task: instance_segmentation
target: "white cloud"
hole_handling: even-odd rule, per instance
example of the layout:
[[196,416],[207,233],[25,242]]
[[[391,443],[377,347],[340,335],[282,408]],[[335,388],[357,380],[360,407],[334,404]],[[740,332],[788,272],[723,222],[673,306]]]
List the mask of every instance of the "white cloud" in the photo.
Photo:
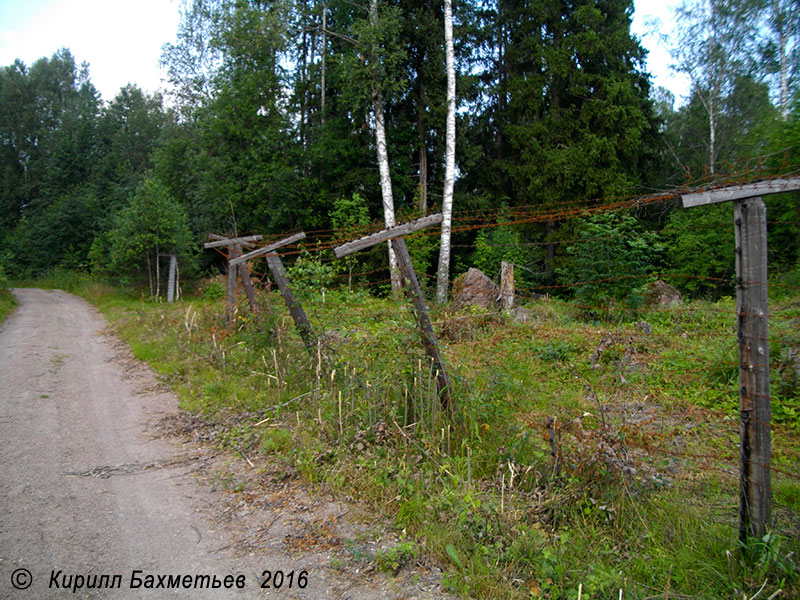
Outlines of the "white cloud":
[[647,70],[651,74],[653,85],[663,87],[671,91],[675,95],[678,106],[689,94],[689,81],[685,76],[674,72],[670,67],[673,62],[668,49],[674,29],[674,23],[673,16],[677,2],[655,2],[649,0],[636,0],[632,26],[632,31],[640,40],[642,44],[649,52],[647,59]]
[[92,81],[106,100],[112,99],[121,87],[131,82],[148,91],[154,91],[161,87],[161,72],[158,65],[162,44],[175,39],[179,18],[177,0],[139,0],[132,2],[101,0],[59,0],[39,7],[38,12],[0,32],[0,64],[9,65],[18,57],[29,65],[39,58],[48,57],[62,47],[68,47],[78,62],[88,62]]

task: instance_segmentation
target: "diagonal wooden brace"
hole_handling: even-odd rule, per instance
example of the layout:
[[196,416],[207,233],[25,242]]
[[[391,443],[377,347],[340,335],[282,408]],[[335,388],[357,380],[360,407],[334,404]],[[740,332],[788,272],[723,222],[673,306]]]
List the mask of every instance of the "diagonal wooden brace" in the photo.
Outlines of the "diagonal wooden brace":
[[403,236],[407,234],[442,222],[442,215],[439,213],[385,229],[334,248],[334,255],[340,258],[383,242],[388,241],[392,244],[400,271],[408,286],[423,345],[436,370],[437,389],[442,407],[451,411],[456,411],[456,402],[452,397],[449,377],[445,363],[440,352],[430,318],[428,314],[423,293],[416,276]]

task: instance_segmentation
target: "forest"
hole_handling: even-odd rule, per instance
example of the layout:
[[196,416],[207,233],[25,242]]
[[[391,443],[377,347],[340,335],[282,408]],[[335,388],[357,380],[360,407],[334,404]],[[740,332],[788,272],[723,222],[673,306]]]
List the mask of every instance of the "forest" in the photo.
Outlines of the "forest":
[[[178,253],[186,280],[217,272],[222,262],[200,249],[209,232],[270,235],[299,230],[318,232],[317,241],[384,221],[387,198],[376,157],[376,114],[384,125],[390,177],[389,200],[398,219],[436,212],[448,194],[453,215],[452,268],[454,276],[475,265],[496,277],[500,260],[511,259],[530,288],[560,286],[585,276],[566,242],[588,227],[641,241],[648,251],[629,250],[613,270],[702,275],[705,280],[673,280],[683,292],[711,298],[730,293],[734,259],[719,240],[721,224],[729,225],[729,210],[682,213],[666,205],[607,218],[511,223],[517,211],[597,205],[651,193],[793,172],[800,163],[800,97],[798,93],[798,6],[794,0],[687,0],[678,10],[678,30],[670,32],[675,67],[693,82],[682,102],[663,88],[653,89],[644,66],[646,53],[630,29],[633,3],[627,0],[519,2],[509,0],[456,2],[452,10],[455,89],[454,190],[445,190],[447,98],[444,3],[397,0],[361,4],[337,0],[284,0],[272,1],[186,0],[176,41],[163,47],[162,61],[169,78],[169,94],[148,94],[131,84],[105,100],[92,85],[89,69],[65,48],[28,66],[19,61],[0,70],[0,258],[7,276],[37,276],[55,268],[89,272],[145,289],[160,253]],[[770,200],[770,269],[775,275],[798,270],[800,205],[796,195]],[[412,249],[418,270],[435,276],[438,242],[431,236]],[[377,252],[361,259],[363,272],[375,273],[387,259]]]
[[[373,528],[360,537],[315,520],[300,537],[270,540],[288,551],[332,551],[328,574],[384,572],[415,591],[434,574],[441,590],[468,598],[778,599],[800,595],[800,301],[800,192],[767,195],[768,279],[739,280],[733,203],[681,209],[681,192],[800,176],[800,4],[799,0],[682,0],[667,40],[676,70],[691,82],[680,98],[651,84],[642,43],[631,32],[632,0],[272,0],[184,0],[177,40],[162,47],[168,91],[153,95],[129,84],[108,100],[93,87],[89,67],[65,48],[28,66],[19,61],[0,69],[0,321],[16,304],[6,286],[56,287],[83,295],[102,311],[117,335],[176,393],[182,410],[159,423],[165,434],[228,453],[228,470],[214,482],[235,514],[292,485],[348,503]],[[303,231],[303,242],[279,249],[296,300],[307,312],[308,329],[297,331],[258,259],[249,262],[260,281],[252,298],[223,307],[225,260],[203,245],[211,236],[262,236],[265,246]],[[401,303],[384,244],[337,260],[331,249],[363,234],[441,211],[441,224],[405,239],[423,294]],[[517,304],[511,311],[446,302],[451,281],[474,266],[496,281],[503,261],[515,265]],[[746,528],[743,463],[771,472],[765,535]],[[768,429],[769,465],[743,458],[745,425]],[[183,302],[162,302],[170,255],[177,255]],[[683,298],[660,303],[646,296],[659,279],[678,288]],[[767,368],[768,393],[747,392],[739,377]],[[762,305],[751,311],[733,299],[746,286],[764,291]],[[772,413],[766,420],[746,417],[739,401],[749,394]],[[743,333],[742,323],[754,314],[769,326],[768,336]],[[737,352],[749,345],[768,357],[747,362]],[[446,365],[448,402],[444,403],[436,363]],[[442,360],[428,359],[438,342]]]

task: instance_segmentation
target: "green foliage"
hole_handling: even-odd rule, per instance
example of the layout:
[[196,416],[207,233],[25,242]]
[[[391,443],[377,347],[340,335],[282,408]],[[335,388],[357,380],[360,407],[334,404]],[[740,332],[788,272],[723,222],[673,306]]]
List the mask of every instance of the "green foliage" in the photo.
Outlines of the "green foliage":
[[566,265],[559,270],[560,280],[575,286],[575,299],[588,311],[608,314],[616,306],[620,305],[630,308],[640,308],[643,298],[642,288],[647,283],[660,260],[664,247],[657,234],[642,230],[633,216],[617,213],[605,213],[584,218],[577,224],[576,233],[580,240],[566,248],[567,257]]
[[375,562],[380,570],[396,575],[408,563],[419,556],[419,550],[415,544],[411,541],[403,541],[394,546],[377,551],[375,555]]
[[310,252],[304,249],[293,264],[287,268],[287,274],[291,280],[293,288],[299,293],[309,297],[325,292],[331,285],[336,275],[335,269],[329,262],[323,262],[321,252]]
[[800,564],[795,557],[793,552],[786,552],[782,547],[787,542],[785,538],[772,532],[767,532],[762,539],[750,537],[745,543],[740,542],[739,565],[742,574],[755,581],[762,581],[772,579],[779,581],[787,586],[800,581]]
[[[533,259],[532,252],[523,245],[521,233],[513,226],[505,224],[501,221],[497,226],[483,229],[478,233],[475,243],[475,249],[472,256],[472,265],[482,271],[493,280],[498,281],[500,276],[501,262],[506,261],[524,268],[533,266]],[[526,273],[521,269],[517,279],[524,280]]]
[[17,304],[16,300],[7,288],[8,282],[3,265],[0,262],[0,323],[2,323],[5,319],[13,310]]
[[152,179],[146,179],[138,188],[129,205],[123,208],[115,215],[113,228],[108,237],[108,259],[103,263],[97,246],[93,255],[104,272],[141,283],[147,275],[151,293],[155,293],[154,277],[156,272],[156,262],[161,260],[161,254],[177,254],[185,264],[192,265],[191,238],[186,214],[182,207],[173,200],[164,186]]
[[212,281],[203,288],[203,298],[210,301],[222,299],[226,293],[225,285],[221,282],[217,281]]
[[336,232],[337,239],[344,241],[348,240],[359,235],[364,226],[368,225],[370,221],[367,203],[364,197],[356,191],[350,197],[340,196],[335,199],[333,204],[333,208],[330,214],[332,226]]
[[732,283],[735,267],[735,256],[732,250],[734,242],[731,207],[723,204],[710,206],[689,210],[675,210],[670,214],[668,223],[663,232],[666,243],[666,261],[669,271],[679,277],[666,278],[683,292],[696,297],[709,297],[716,298],[721,295],[733,293]]

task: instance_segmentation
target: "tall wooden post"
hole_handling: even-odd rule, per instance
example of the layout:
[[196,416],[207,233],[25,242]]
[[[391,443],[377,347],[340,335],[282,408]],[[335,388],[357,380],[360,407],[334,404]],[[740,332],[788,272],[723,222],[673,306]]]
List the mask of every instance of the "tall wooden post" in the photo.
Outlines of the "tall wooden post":
[[740,537],[743,541],[752,536],[760,539],[764,536],[771,511],[771,475],[770,471],[771,449],[770,425],[771,419],[769,367],[767,276],[768,275],[766,209],[764,201],[759,197],[735,201],[734,206],[734,217],[736,240],[736,297],[738,320],[740,407]]
[[500,299],[502,307],[506,310],[513,308],[515,295],[514,264],[506,261],[501,261]]
[[177,258],[175,254],[171,254],[170,258],[168,279],[167,302],[171,303],[175,300],[177,263]]
[[766,208],[761,196],[800,189],[800,178],[770,180],[681,195],[681,201],[684,208],[730,201],[734,202],[734,208],[739,367],[740,439],[740,515],[739,538],[744,542],[750,537],[763,538],[770,518],[771,504],[771,414],[769,380],[767,233]]
[[[237,265],[238,275],[242,282],[247,297],[251,312],[256,313],[258,308],[256,301],[254,288],[252,283],[249,269],[246,262]],[[239,242],[233,245],[233,256],[234,258],[242,255],[242,246]]]
[[434,331],[427,310],[423,294],[415,273],[403,236],[413,232],[442,222],[442,214],[438,213],[414,221],[394,226],[334,248],[334,254],[338,259],[360,250],[368,248],[385,241],[391,241],[402,277],[407,281],[423,345],[435,368],[437,389],[442,407],[455,412],[457,406],[451,395],[450,381],[444,361],[439,350]]
[[401,236],[391,240],[399,268],[408,285],[416,319],[425,351],[431,359],[436,370],[436,380],[441,402],[444,409],[455,408],[450,392],[450,381],[445,364],[440,352],[432,325],[427,310],[423,293],[416,276],[405,241]]
[[285,303],[296,325],[306,347],[311,352],[316,346],[316,338],[307,316],[299,302],[295,298],[291,290],[288,277],[282,262],[277,253],[270,253],[266,255],[267,262],[274,280],[280,290]]
[[236,279],[237,267],[231,263],[231,262],[229,257],[228,264],[226,294],[226,318],[228,325],[232,324],[234,320],[236,308]]

